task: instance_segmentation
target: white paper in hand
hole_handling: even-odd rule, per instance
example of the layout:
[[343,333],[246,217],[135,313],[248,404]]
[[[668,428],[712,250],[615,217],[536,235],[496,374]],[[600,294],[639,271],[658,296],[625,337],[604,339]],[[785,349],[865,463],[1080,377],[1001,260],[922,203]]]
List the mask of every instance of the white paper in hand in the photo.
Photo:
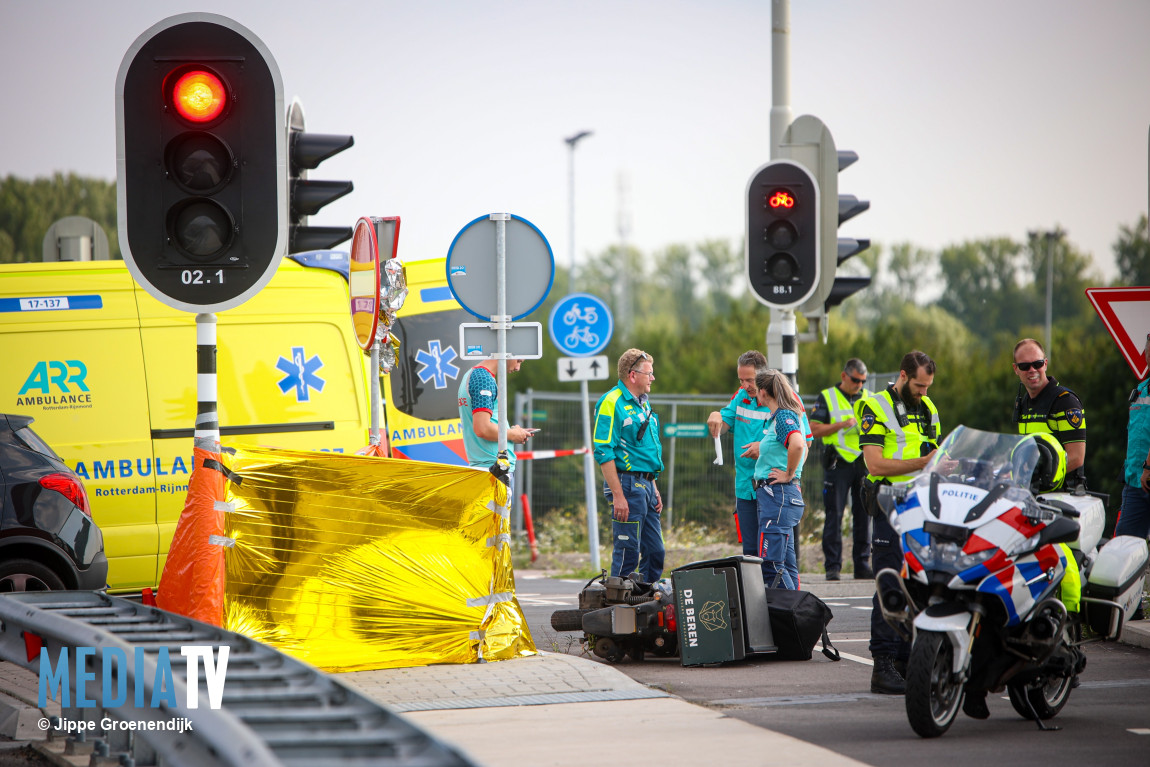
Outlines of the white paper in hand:
[[715,451],[716,457],[714,461],[714,465],[723,465],[723,458],[720,437],[715,436],[714,441]]

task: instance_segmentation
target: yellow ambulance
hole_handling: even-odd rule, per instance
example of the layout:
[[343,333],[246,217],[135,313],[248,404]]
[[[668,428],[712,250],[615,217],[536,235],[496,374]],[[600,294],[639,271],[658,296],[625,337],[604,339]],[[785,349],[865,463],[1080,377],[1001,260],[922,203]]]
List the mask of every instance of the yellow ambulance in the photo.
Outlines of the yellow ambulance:
[[[0,265],[0,411],[34,417],[36,430],[85,481],[93,517],[104,534],[111,590],[133,590],[157,584],[187,492],[197,400],[195,315],[163,306],[135,283],[122,261],[91,261]],[[217,315],[218,410],[223,445],[252,445],[351,453],[369,444],[370,415],[368,358],[357,344],[350,316],[346,252],[324,251],[286,257],[269,285],[245,304]],[[444,259],[408,264],[409,298],[394,329],[402,343],[396,372],[383,379],[388,434],[395,456],[463,464],[456,395],[459,374],[458,324],[467,317],[447,288]]]

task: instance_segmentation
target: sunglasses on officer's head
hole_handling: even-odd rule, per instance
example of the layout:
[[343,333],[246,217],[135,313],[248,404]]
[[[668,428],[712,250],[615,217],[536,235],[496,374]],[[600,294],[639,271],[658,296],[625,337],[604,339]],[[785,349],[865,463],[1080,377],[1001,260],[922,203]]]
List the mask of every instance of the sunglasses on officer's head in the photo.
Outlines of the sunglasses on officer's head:
[[1032,362],[1014,362],[1015,366],[1020,370],[1025,372],[1031,370],[1032,366],[1036,370],[1040,370],[1046,365],[1047,359],[1040,359]]
[[865,384],[867,379],[865,378],[858,378],[848,373],[847,376],[850,380],[856,384]]

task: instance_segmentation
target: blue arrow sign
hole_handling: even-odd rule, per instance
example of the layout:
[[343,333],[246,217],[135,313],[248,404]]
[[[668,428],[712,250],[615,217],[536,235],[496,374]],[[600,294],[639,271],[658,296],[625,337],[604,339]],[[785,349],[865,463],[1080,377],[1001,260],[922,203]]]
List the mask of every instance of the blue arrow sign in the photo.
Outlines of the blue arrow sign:
[[564,354],[574,357],[585,357],[594,355],[607,346],[613,332],[613,319],[608,306],[600,299],[590,294],[578,293],[566,296],[553,307],[549,321],[549,333],[554,344]]

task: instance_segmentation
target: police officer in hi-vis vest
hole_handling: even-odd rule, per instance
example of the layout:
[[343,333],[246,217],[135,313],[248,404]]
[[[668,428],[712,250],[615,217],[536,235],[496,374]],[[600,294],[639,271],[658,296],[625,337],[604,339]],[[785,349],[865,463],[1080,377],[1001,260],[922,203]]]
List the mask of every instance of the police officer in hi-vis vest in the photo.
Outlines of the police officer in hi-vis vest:
[[839,383],[820,392],[815,408],[810,417],[812,435],[823,442],[824,487],[823,491],[825,514],[822,543],[827,580],[839,580],[842,563],[842,525],[845,506],[849,496],[852,512],[852,556],[855,579],[873,579],[870,563],[870,518],[864,507],[861,495],[863,483],[867,473],[865,463],[862,459],[854,405],[870,394],[865,388],[868,370],[862,360],[853,357],[845,363]]
[[[908,480],[925,467],[938,447],[941,429],[937,410],[927,394],[935,375],[935,362],[922,351],[912,351],[905,355],[901,363],[898,379],[884,390],[859,401],[856,410],[860,433],[860,444],[868,472],[863,500],[872,516],[872,569],[876,573],[885,568],[901,571],[903,555],[898,535],[878,507],[877,494],[879,485]],[[898,667],[904,668],[911,647],[883,619],[876,592],[872,600],[870,651],[874,660],[870,691],[879,694],[905,694],[905,680]]]
[[593,440],[593,454],[603,473],[605,498],[612,506],[612,527],[613,549],[610,575],[627,577],[637,570],[641,581],[651,583],[661,579],[665,555],[661,526],[662,498],[657,486],[657,478],[663,468],[659,422],[649,403],[648,398],[654,377],[652,356],[633,347],[622,354],[617,365],[619,380],[596,404]]
[[1086,445],[1086,418],[1082,404],[1075,393],[1048,375],[1049,361],[1041,344],[1033,338],[1024,338],[1015,345],[1013,353],[1013,368],[1020,381],[1012,422],[1017,425],[1019,433],[1051,433],[1065,449],[1067,461],[1066,489],[1071,491],[1080,485],[1085,485],[1084,464]]

